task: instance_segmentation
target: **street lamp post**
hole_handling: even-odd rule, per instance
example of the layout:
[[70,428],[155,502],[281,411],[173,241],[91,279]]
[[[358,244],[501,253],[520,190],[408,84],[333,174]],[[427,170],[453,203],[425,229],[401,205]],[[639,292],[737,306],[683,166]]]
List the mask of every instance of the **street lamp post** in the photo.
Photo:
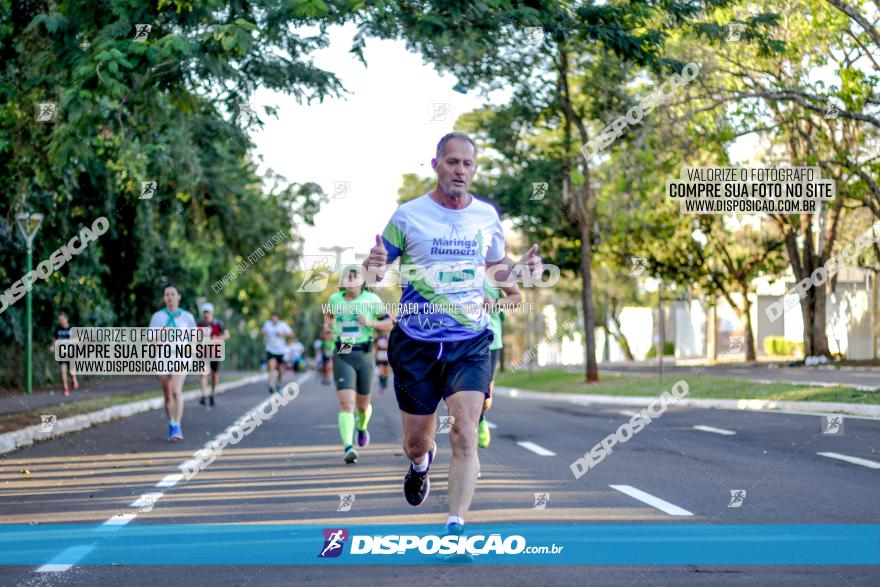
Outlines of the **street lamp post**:
[[[44,217],[37,213],[20,213],[15,216],[17,225],[26,243],[26,275],[32,271],[32,249],[34,239]],[[26,393],[30,394],[32,390],[32,308],[31,281],[28,285],[26,293]]]

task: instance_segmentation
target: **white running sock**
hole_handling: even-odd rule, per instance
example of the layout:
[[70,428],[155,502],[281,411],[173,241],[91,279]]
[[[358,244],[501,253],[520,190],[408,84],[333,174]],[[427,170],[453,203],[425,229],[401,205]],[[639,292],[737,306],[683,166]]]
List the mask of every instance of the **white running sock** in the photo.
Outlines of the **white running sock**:
[[414,471],[421,473],[427,471],[429,465],[428,454],[426,453],[422,458],[420,463],[413,461],[412,460],[412,464]]
[[447,521],[446,525],[448,526],[451,524],[455,523],[459,524],[463,526],[464,522],[463,518],[459,517],[460,516],[449,515]]

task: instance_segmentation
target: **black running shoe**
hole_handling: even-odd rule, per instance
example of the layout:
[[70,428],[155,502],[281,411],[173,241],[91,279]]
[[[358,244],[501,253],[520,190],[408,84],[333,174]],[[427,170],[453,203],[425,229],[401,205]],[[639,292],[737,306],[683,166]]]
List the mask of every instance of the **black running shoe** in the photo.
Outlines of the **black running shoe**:
[[430,489],[429,470],[436,452],[436,443],[433,443],[432,448],[428,453],[428,469],[423,472],[416,472],[411,464],[404,480],[404,495],[408,503],[413,506],[418,506],[422,504],[429,495]]
[[207,405],[207,401],[206,403],[207,398],[206,397],[202,397],[199,399],[199,403],[204,406],[205,405]]
[[210,407],[214,407],[215,405],[215,396],[211,395],[213,396],[209,396],[208,401]]

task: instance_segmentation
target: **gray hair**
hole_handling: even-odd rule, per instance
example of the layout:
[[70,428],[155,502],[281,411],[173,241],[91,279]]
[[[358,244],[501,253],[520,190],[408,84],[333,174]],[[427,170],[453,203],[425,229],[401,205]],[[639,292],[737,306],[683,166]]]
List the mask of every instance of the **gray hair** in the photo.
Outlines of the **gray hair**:
[[466,133],[460,132],[450,132],[443,136],[437,144],[436,155],[437,160],[441,159],[445,151],[445,147],[447,142],[452,139],[457,139],[469,142],[476,153],[477,148],[473,140]]

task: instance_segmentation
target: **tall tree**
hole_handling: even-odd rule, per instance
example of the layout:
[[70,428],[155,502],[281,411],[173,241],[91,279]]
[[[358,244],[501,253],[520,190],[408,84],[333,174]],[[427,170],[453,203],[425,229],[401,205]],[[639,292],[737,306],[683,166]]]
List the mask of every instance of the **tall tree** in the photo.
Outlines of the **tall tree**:
[[[763,139],[765,163],[821,167],[824,176],[836,179],[837,200],[823,207],[817,215],[772,215],[784,242],[795,281],[807,279],[831,257],[848,210],[860,204],[868,206],[875,214],[880,214],[880,191],[876,190],[880,159],[877,154],[880,123],[876,90],[880,48],[876,36],[877,15],[870,19],[865,11],[866,2],[851,3],[813,0],[785,0],[753,3],[753,9],[774,12],[776,43],[768,48],[740,43],[721,43],[712,37],[713,45],[696,49],[710,66],[701,86],[706,93],[694,102],[694,110],[724,117],[732,130],[725,129],[726,139],[753,133]],[[826,327],[827,284],[810,288],[800,303],[804,326],[805,351],[806,355],[829,355]],[[710,16],[720,22],[737,18],[737,10],[723,9]]]
[[[196,296],[223,296],[227,306],[246,316],[260,303],[269,307],[297,250],[299,224],[311,222],[322,196],[317,184],[269,178],[265,186],[249,156],[248,127],[262,124],[275,114],[272,106],[256,109],[248,104],[257,86],[284,92],[304,102],[341,94],[342,86],[334,74],[314,66],[309,54],[328,44],[327,27],[352,17],[356,4],[313,2],[255,3],[236,0],[133,2],[125,0],[0,1],[0,180],[7,189],[0,192],[0,281],[5,289],[24,274],[21,240],[15,234],[13,215],[22,209],[46,214],[35,251],[37,263],[101,215],[109,219],[110,229],[98,241],[33,289],[37,338],[48,336],[54,313],[65,308],[80,325],[142,324],[159,300],[157,291],[163,281],[179,281],[190,308]],[[215,294],[209,286],[240,263],[281,230],[288,235],[283,245],[235,281],[249,289],[230,286]],[[16,305],[0,315],[2,340],[18,353],[22,334],[20,308]],[[40,104],[49,104],[47,121],[38,120]],[[152,194],[141,199],[144,182],[154,182]]]

